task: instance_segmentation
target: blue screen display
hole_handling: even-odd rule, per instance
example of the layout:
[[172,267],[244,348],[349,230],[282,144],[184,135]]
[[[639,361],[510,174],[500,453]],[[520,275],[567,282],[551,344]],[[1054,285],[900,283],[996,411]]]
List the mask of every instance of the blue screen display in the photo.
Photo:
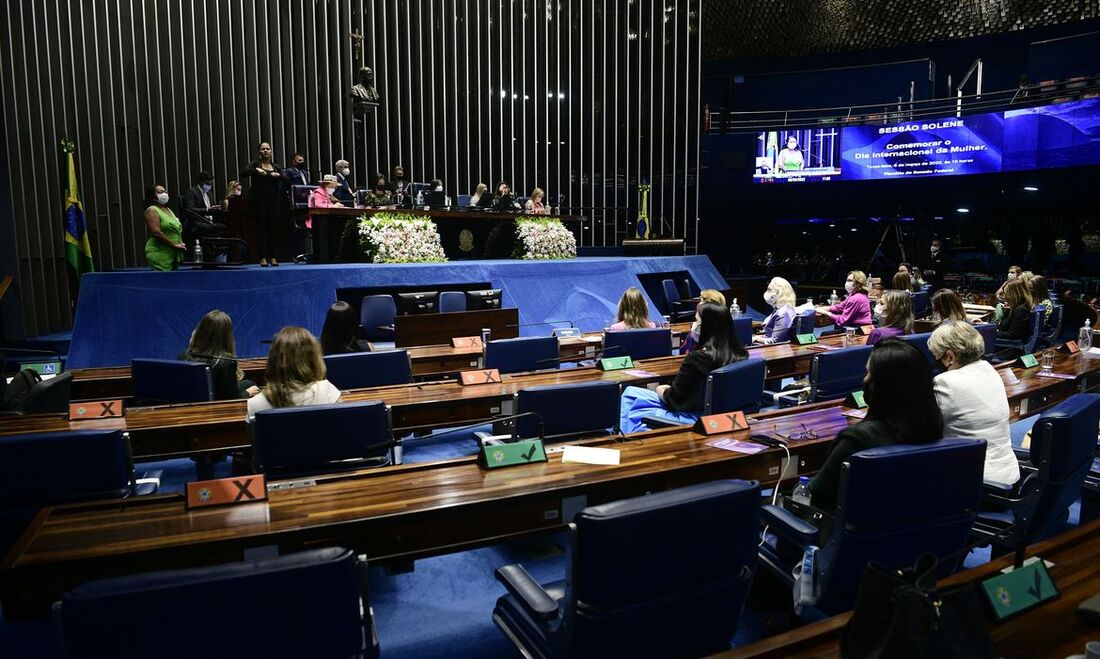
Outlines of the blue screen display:
[[842,132],[841,178],[847,180],[918,177],[998,172],[1001,168],[1001,148],[1003,129],[1003,117],[995,113],[958,118],[952,117],[881,126],[872,125],[847,127]]

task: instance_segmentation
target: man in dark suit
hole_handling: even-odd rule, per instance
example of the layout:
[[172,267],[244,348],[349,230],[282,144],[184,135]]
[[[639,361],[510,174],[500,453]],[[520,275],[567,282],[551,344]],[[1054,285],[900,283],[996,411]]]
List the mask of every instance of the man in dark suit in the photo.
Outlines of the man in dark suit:
[[941,242],[939,238],[931,240],[930,257],[928,264],[928,268],[925,272],[925,280],[933,286],[933,291],[943,287],[943,278],[946,273],[946,265]]
[[228,227],[224,224],[215,222],[209,211],[214,205],[211,201],[211,193],[213,182],[213,176],[209,172],[200,171],[196,177],[194,187],[190,188],[180,197],[181,215],[184,227],[183,233],[185,241],[211,237],[224,236]]
[[292,205],[297,204],[305,205],[308,199],[309,191],[301,187],[296,194],[293,186],[307,186],[311,185],[310,178],[310,173],[306,165],[304,153],[299,152],[295,152],[291,157],[289,166],[283,170],[283,176],[287,183],[287,188],[288,192],[291,196],[291,201]]
[[354,185],[352,181],[350,166],[348,161],[341,159],[335,163],[338,186],[332,194],[346,206],[353,206],[356,198]]

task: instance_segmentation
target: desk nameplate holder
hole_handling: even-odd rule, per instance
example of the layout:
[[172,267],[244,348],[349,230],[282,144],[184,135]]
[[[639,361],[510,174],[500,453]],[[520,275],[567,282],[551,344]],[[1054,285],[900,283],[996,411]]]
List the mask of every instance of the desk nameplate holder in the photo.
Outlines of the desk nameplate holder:
[[598,360],[597,365],[600,370],[605,371],[628,369],[634,367],[634,362],[630,356],[624,356],[620,357],[606,357]]
[[460,383],[464,386],[492,383],[501,383],[502,379],[498,369],[484,369],[480,370],[460,371]]
[[111,418],[120,418],[124,416],[123,399],[114,399],[116,400],[88,401],[69,404],[69,421],[77,421]]
[[240,476],[212,480],[188,482],[186,486],[186,510],[210,506],[221,505],[229,505],[267,500],[266,480],[263,474]]
[[1001,622],[1033,608],[1044,602],[1059,597],[1060,593],[1049,574],[1046,564],[1042,559],[1035,557],[1020,567],[1011,569],[982,580],[979,584],[979,588],[983,593],[995,620]]
[[697,420],[693,428],[694,431],[707,435],[732,432],[749,429],[750,425],[742,411],[736,411],[729,413],[722,413],[709,415],[701,417]]
[[1019,359],[1021,365],[1026,368],[1030,368],[1038,366],[1038,361],[1034,354],[1024,354]]
[[575,327],[568,327],[566,328],[556,328],[552,330],[552,336],[559,338],[580,337],[581,333],[580,329]]
[[795,339],[796,345],[807,345],[816,344],[818,340],[816,335],[812,333],[802,334],[796,335]]
[[455,348],[482,348],[484,346],[481,336],[468,336],[466,337],[456,337],[452,338],[452,346]]
[[512,466],[542,462],[547,462],[547,455],[542,439],[522,439],[511,443],[491,444],[486,444],[479,449],[477,460],[479,466],[483,469],[492,470]]
[[852,392],[848,396],[848,400],[851,404],[851,406],[861,409],[866,408],[867,405],[864,392],[861,390]]
[[1080,349],[1076,341],[1069,340],[1064,342],[1062,346],[1057,349],[1061,352],[1068,354],[1076,354],[1080,352]]

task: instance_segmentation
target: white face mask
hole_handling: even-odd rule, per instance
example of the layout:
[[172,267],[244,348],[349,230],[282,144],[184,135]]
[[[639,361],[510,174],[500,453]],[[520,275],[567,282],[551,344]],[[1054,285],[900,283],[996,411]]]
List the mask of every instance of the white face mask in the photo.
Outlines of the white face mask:
[[349,168],[344,168],[341,170],[341,174],[346,177],[349,176],[351,172]]
[[1007,280],[1011,281],[1016,279],[1018,275],[1015,273],[1009,273],[1007,276]]
[[845,284],[845,289],[847,293],[851,294],[855,289],[855,283],[851,281],[846,281]]
[[884,311],[884,306],[880,303],[875,306],[874,310],[874,314],[877,316],[882,316],[882,315]]
[[931,252],[933,255],[937,254],[940,248],[937,246],[932,246],[931,248]]
[[776,292],[768,290],[763,295],[764,300],[769,306],[774,306],[778,295]]
[[163,205],[167,205],[169,200],[169,196],[166,192],[164,193],[160,193],[156,195],[156,200],[158,204]]
[[231,196],[240,196],[241,194],[241,190],[239,189],[234,189],[232,193],[231,192]]

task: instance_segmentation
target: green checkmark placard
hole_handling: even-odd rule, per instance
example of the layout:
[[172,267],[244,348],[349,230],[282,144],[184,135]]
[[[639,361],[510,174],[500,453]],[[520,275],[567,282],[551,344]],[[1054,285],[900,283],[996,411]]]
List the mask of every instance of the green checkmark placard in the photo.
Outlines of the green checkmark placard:
[[547,461],[545,449],[542,441],[538,439],[527,439],[511,443],[483,446],[478,453],[478,463],[481,468],[491,470],[504,467]]

